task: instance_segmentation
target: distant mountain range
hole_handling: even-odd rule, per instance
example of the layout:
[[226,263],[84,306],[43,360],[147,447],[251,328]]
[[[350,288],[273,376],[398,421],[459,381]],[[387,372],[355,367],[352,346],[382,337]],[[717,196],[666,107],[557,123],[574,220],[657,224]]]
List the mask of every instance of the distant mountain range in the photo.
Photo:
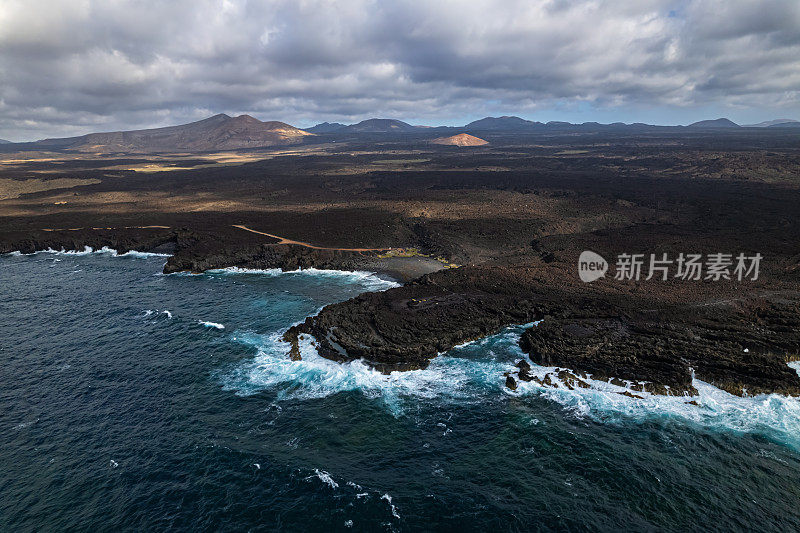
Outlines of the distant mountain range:
[[[734,129],[743,127],[725,118],[698,121],[687,126],[662,126],[639,123],[627,124],[619,122],[608,124],[589,122],[578,124],[560,121],[541,122],[528,120],[515,116],[503,116],[499,117],[487,117],[469,123],[462,127],[442,126],[437,127],[423,126],[413,126],[405,122],[393,119],[371,119],[350,125],[325,122],[307,129],[310,133],[321,134],[360,133],[422,133],[433,130],[437,132],[456,131],[494,132],[502,133],[571,130],[582,131],[620,130],[664,128],[720,129]],[[800,127],[800,122],[790,119],[777,119],[744,127]]]
[[6,140],[4,139],[0,139],[0,144],[11,144],[11,141]]
[[[577,124],[555,121],[545,123],[532,121],[514,116],[486,117],[460,127],[446,126],[415,126],[399,120],[375,118],[348,125],[337,123],[323,122],[305,130],[277,121],[263,122],[249,115],[232,116],[219,114],[203,120],[182,125],[150,129],[89,134],[75,137],[42,140],[28,143],[11,143],[1,139],[2,151],[29,150],[71,150],[95,153],[118,153],[197,152],[281,146],[300,143],[315,135],[330,136],[366,134],[405,134],[430,135],[431,139],[457,145],[475,145],[484,140],[466,134],[492,135],[545,132],[634,132],[682,130],[739,129],[743,127],[726,118],[699,121],[686,126],[659,126],[640,123],[628,124],[621,123],[603,124],[592,122]],[[747,126],[751,128],[800,128],[800,122],[792,119],[777,119]]]

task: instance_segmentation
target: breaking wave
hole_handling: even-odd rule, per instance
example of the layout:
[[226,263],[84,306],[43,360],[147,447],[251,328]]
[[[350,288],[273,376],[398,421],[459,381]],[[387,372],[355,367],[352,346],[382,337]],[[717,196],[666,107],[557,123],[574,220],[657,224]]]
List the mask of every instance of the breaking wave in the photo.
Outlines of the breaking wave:
[[221,269],[213,269],[205,272],[209,275],[247,275],[288,276],[309,276],[321,280],[334,279],[347,283],[358,284],[364,287],[366,291],[372,291],[385,290],[400,286],[400,283],[379,277],[375,272],[363,271],[354,271],[332,270],[312,268],[284,271],[278,268],[270,269],[252,269],[236,267],[229,267]]
[[34,252],[31,254],[24,254],[19,251],[10,252],[8,255],[15,257],[28,255],[49,254],[58,255],[81,256],[92,254],[105,254],[114,257],[135,257],[139,258],[160,257],[170,257],[172,254],[147,252],[142,252],[133,250],[120,254],[117,250],[105,246],[95,251],[91,246],[85,246],[83,250],[65,250],[63,247],[60,251],[51,248]]
[[306,478],[306,480],[310,480],[315,477],[328,486],[332,489],[338,489],[339,485],[331,476],[328,472],[319,470],[320,469],[314,469],[314,475]]
[[[507,393],[516,396],[534,395],[556,402],[575,415],[592,419],[599,422],[617,424],[658,420],[664,421],[677,420],[705,428],[744,433],[758,434],[796,449],[800,449],[800,399],[774,394],[765,394],[749,397],[741,397],[733,395],[698,379],[692,381],[699,394],[692,396],[671,396],[655,395],[643,392],[634,392],[642,398],[632,398],[622,394],[631,390],[607,382],[587,379],[592,388],[570,390],[562,385],[557,388],[545,387],[535,382],[519,383],[517,391]],[[540,377],[549,372],[553,379],[555,369],[532,365],[531,373]]]
[[319,356],[309,337],[301,336],[299,344],[302,360],[294,361],[287,356],[291,345],[282,341],[279,333],[264,335],[249,333],[236,333],[231,337],[233,341],[254,347],[257,351],[254,359],[221,376],[223,387],[244,396],[255,394],[266,389],[276,389],[278,400],[320,398],[346,391],[360,391],[365,397],[381,400],[394,415],[402,413],[405,401],[411,398],[433,399],[437,398],[458,399],[461,403],[478,400],[475,392],[492,388],[499,392],[502,372],[513,369],[512,365],[492,360],[479,361],[457,356],[442,355],[434,359],[426,369],[384,374],[369,367],[359,360],[341,364]]
[[[696,396],[661,396],[637,391],[638,399],[620,394],[630,390],[607,382],[587,379],[592,388],[545,387],[535,382],[519,383],[518,389],[512,392],[504,386],[504,374],[515,369],[514,363],[524,356],[517,343],[524,326],[513,326],[496,335],[457,347],[437,357],[423,370],[383,374],[358,361],[341,364],[319,356],[309,337],[301,336],[299,345],[302,359],[294,362],[288,358],[289,344],[282,341],[278,333],[262,335],[249,332],[232,334],[231,340],[256,348],[256,356],[251,360],[220,376],[224,388],[245,396],[269,389],[277,392],[277,400],[305,400],[319,398],[346,391],[358,391],[366,397],[380,401],[394,416],[400,416],[409,400],[479,402],[490,396],[506,395],[519,398],[538,398],[557,403],[571,415],[611,424],[678,421],[714,430],[758,434],[795,449],[800,449],[800,399],[773,394],[748,397],[738,397],[697,379],[693,382],[698,392]],[[532,372],[541,378],[557,369],[532,365]],[[800,362],[789,364],[800,373]]]

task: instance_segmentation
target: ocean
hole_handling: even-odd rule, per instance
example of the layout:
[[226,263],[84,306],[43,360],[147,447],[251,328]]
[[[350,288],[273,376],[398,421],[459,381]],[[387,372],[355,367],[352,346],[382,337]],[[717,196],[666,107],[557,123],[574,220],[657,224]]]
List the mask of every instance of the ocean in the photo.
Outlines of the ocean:
[[504,388],[504,375],[522,355],[517,344],[522,325],[439,355],[427,370],[382,375],[357,362],[342,365],[320,358],[306,341],[302,361],[290,361],[280,333],[327,304],[396,285],[371,274],[309,270],[298,272],[223,270],[197,275],[160,273],[166,258],[145,253],[83,252],[0,256],[0,531],[126,530],[171,531],[322,531],[737,530],[800,531],[800,401],[773,395],[739,399],[697,380],[698,398],[627,398],[609,384],[588,390],[545,389],[526,383],[513,393]]

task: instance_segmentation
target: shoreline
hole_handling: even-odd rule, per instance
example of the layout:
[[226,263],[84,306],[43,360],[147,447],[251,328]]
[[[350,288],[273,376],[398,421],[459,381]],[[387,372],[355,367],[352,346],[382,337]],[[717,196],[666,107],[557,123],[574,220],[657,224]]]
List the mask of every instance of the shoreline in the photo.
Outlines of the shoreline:
[[[508,378],[502,390],[513,397],[522,396],[536,389],[573,391],[577,392],[582,389],[599,393],[614,393],[631,400],[653,400],[660,397],[683,398],[688,406],[702,407],[695,401],[703,396],[699,389],[679,390],[665,393],[647,386],[652,382],[598,376],[570,368],[543,365],[533,362],[529,365],[524,357],[515,365],[516,370],[499,375],[501,377],[516,379],[513,386],[508,386]],[[398,283],[397,279],[388,279],[385,273],[362,270],[340,270],[311,267],[297,270],[268,269],[255,269],[233,266],[217,269],[211,269],[191,275],[201,275],[211,273],[252,274],[272,274],[271,270],[275,270],[277,274],[291,274],[311,271],[374,276],[382,281]],[[79,256],[102,254],[114,257],[170,257],[170,254],[132,250],[122,253],[107,247],[96,250],[87,247],[82,250],[48,249],[25,253],[19,251],[5,252],[1,255],[16,257],[45,254]],[[435,355],[436,359],[453,350],[464,348],[502,334],[509,329],[521,329],[517,336],[519,340],[530,330],[538,326],[541,321],[530,323],[509,324],[486,336],[465,341]],[[737,398],[758,400],[774,395],[783,398],[800,398],[800,395],[764,392],[738,395],[715,385],[692,377],[692,380],[720,392]],[[800,359],[787,360],[785,364],[800,376]],[[360,362],[375,370],[366,359],[351,359],[342,363]],[[200,321],[203,325],[220,329],[219,324]],[[530,377],[521,379],[519,374],[526,374]],[[366,291],[360,295],[383,291]],[[301,321],[291,327],[301,326]],[[186,272],[176,272],[173,274],[186,274]],[[325,358],[334,362],[338,362],[331,358]],[[402,372],[406,370],[391,370]]]
[[[786,290],[778,300],[763,300],[756,295],[744,296],[735,302],[711,298],[712,305],[669,301],[609,291],[602,286],[562,285],[542,267],[489,265],[449,268],[429,257],[382,257],[369,253],[234,241],[192,232],[156,229],[141,229],[97,234],[74,232],[68,236],[52,232],[44,240],[29,238],[19,252],[63,249],[65,253],[84,253],[88,248],[121,256],[138,250],[166,257],[163,273],[196,272],[233,267],[258,270],[275,269],[288,272],[312,268],[331,271],[369,272],[403,285],[380,292],[367,292],[344,302],[327,305],[319,313],[288,329],[283,335],[292,345],[301,332],[317,338],[320,356],[341,362],[359,359],[381,371],[424,369],[436,355],[464,343],[489,336],[509,325],[544,320],[543,326],[526,330],[519,342],[532,362],[573,369],[575,384],[583,373],[606,377],[606,381],[623,380],[650,382],[642,391],[665,394],[692,392],[692,368],[700,379],[739,396],[771,392],[800,396],[800,379],[794,371],[787,372],[785,361],[800,354],[800,295]],[[509,388],[529,380],[523,368],[509,377]],[[752,324],[752,316],[761,316],[762,324]],[[603,346],[616,346],[611,352]]]
[[[267,273],[271,270],[276,270],[282,273],[295,273],[313,270],[350,274],[374,275],[384,281],[396,283],[400,286],[414,278],[410,275],[421,268],[415,264],[417,258],[397,258],[401,259],[409,259],[408,266],[400,264],[394,267],[390,266],[380,265],[376,262],[364,261],[365,269],[347,269],[323,268],[315,266],[298,268],[293,270],[289,270],[278,267],[261,269],[234,265],[223,267],[207,269],[201,272],[181,271],[170,272],[166,275],[177,274],[188,274],[199,275],[216,271],[231,271],[237,269],[244,273]],[[11,256],[31,256],[39,254],[67,255],[78,256],[93,254],[107,254],[113,257],[138,256],[170,258],[175,254],[137,250],[129,250],[122,252],[114,248],[105,246],[99,249],[87,246],[82,249],[68,249],[62,248],[58,250],[51,248],[25,252],[18,250],[4,252],[0,255]],[[437,270],[423,266],[424,273],[433,272]]]

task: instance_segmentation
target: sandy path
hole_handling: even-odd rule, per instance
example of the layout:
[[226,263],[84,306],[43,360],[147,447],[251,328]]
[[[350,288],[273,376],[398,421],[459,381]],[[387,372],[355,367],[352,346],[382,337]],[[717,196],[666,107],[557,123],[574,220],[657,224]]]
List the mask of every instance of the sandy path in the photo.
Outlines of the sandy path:
[[254,233],[267,236],[279,240],[278,244],[297,245],[313,249],[343,251],[360,252],[383,251],[391,250],[393,248],[346,248],[324,247],[313,245],[308,243],[289,239],[268,233],[255,230],[242,225],[232,225],[234,227]]
[[[324,247],[313,245],[309,243],[293,240],[268,233],[255,230],[243,225],[231,225],[233,227],[253,233],[270,237],[280,241],[272,244],[281,245],[295,245],[313,249],[355,252],[364,252],[385,251],[392,250],[392,248],[346,248]],[[42,231],[52,232],[61,231],[78,231],[87,229],[96,230],[135,229],[170,229],[170,226],[150,225],[148,226],[127,226],[120,228],[105,227],[105,228],[98,227],[86,228],[43,228]]]

